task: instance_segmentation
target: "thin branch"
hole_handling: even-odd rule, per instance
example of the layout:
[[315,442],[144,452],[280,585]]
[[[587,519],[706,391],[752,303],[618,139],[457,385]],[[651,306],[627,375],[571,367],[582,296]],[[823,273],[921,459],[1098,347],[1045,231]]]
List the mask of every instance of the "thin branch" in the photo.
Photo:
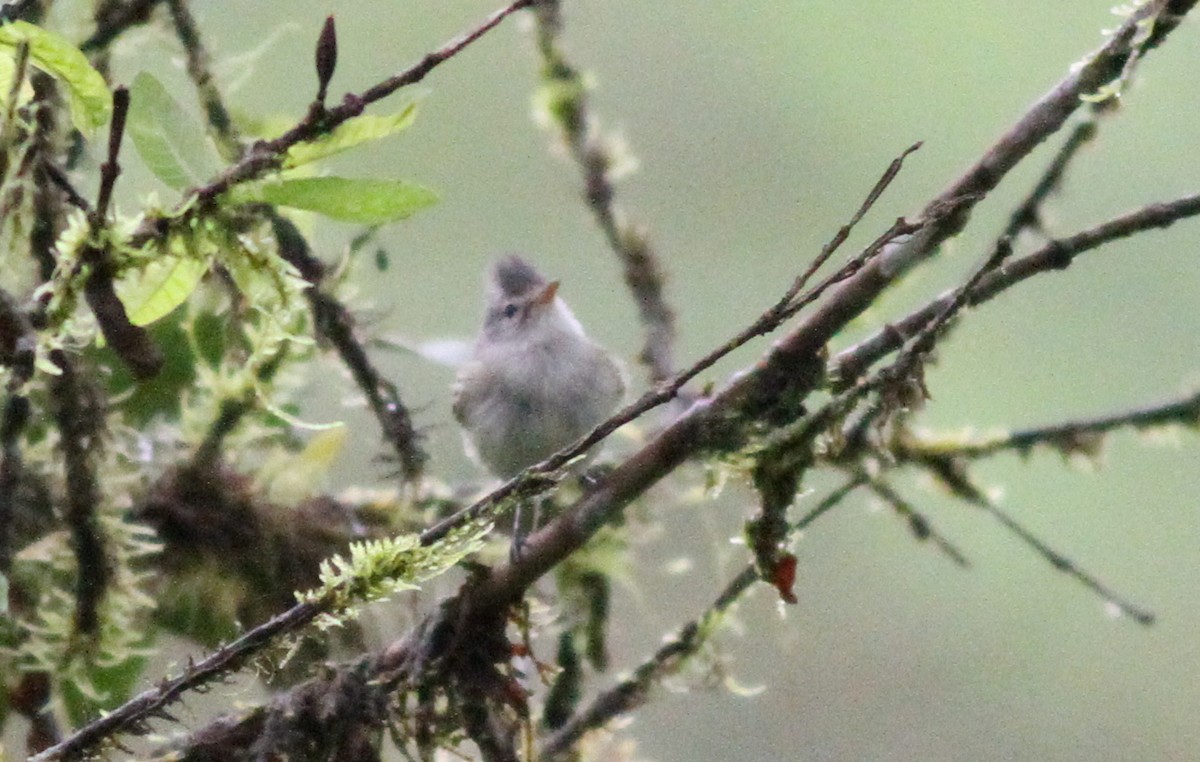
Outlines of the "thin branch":
[[957,441],[907,434],[896,442],[894,449],[897,458],[919,460],[929,457],[945,457],[978,459],[1009,450],[1024,454],[1039,445],[1051,447],[1065,454],[1076,452],[1093,452],[1103,435],[1115,430],[1128,427],[1141,430],[1172,425],[1200,426],[1200,391],[1185,396],[1164,402],[1106,415],[1015,431],[972,441]]
[[1146,626],[1153,624],[1156,618],[1153,613],[1122,597],[1094,576],[1080,567],[1073,561],[1052,548],[1000,508],[987,494],[973,483],[959,461],[949,458],[933,458],[924,460],[919,463],[943,483],[958,498],[983,510],[997,520],[1002,526],[1041,556],[1057,570],[1065,573],[1099,596],[1113,611],[1130,617],[1139,624]]
[[583,75],[567,61],[558,43],[562,22],[560,0],[542,0],[535,7],[537,44],[542,60],[544,86],[553,102],[548,107],[573,158],[583,173],[586,200],[610,247],[622,264],[625,280],[637,306],[647,336],[638,358],[648,369],[651,384],[659,384],[669,380],[674,371],[673,348],[676,335],[674,312],[665,299],[662,268],[645,231],[629,221],[615,200],[613,172],[621,163],[612,139],[603,136],[591,114]]
[[39,169],[53,185],[57,187],[64,195],[69,204],[83,211],[90,216],[92,212],[91,204],[75,189],[63,171],[50,161],[44,161]]
[[[1166,228],[1178,221],[1200,214],[1200,193],[1169,201],[1152,204],[1120,216],[1072,236],[1051,241],[1030,254],[1011,261],[984,277],[972,291],[967,303],[971,306],[982,304],[1009,288],[1037,274],[1066,268],[1080,255],[1108,243],[1156,228]],[[840,387],[852,383],[865,369],[890,352],[900,348],[907,338],[918,331],[945,308],[956,293],[950,290],[897,322],[887,326],[866,339],[836,355],[829,364],[830,373]]]
[[885,481],[877,477],[867,478],[867,483],[872,492],[887,504],[898,515],[907,521],[911,533],[919,542],[932,541],[937,548],[941,552],[957,565],[968,569],[971,565],[965,554],[952,542],[934,529],[928,518],[897,492]]
[[113,92],[113,109],[109,135],[107,160],[100,166],[100,183],[96,205],[88,215],[92,238],[81,250],[80,266],[90,268],[84,286],[84,296],[107,343],[136,379],[143,380],[153,377],[162,369],[165,359],[145,328],[131,322],[115,288],[116,267],[110,252],[111,242],[106,230],[108,210],[117,178],[121,170],[118,160],[129,104],[129,91],[122,86]]
[[[873,391],[881,392],[873,404],[848,429],[844,438],[852,449],[864,445],[867,431],[883,415],[912,408],[922,404],[929,397],[924,385],[922,363],[968,302],[970,294],[988,274],[994,272],[1011,254],[1011,241],[1003,237],[997,242],[994,250],[953,293],[949,301],[935,318],[923,326],[891,365],[878,372],[874,377],[843,394],[850,398],[861,398]],[[914,383],[919,389],[920,398],[912,399],[903,387]],[[846,402],[836,399],[830,404],[846,410],[850,409]]]
[[1092,141],[1098,131],[1094,117],[1095,105],[1091,116],[1077,125],[1062,145],[1026,198],[1014,210],[1000,238],[1014,240],[1025,230],[1043,231],[1041,208],[1043,204],[1059,187],[1067,168],[1083,146]]
[[109,132],[107,157],[100,167],[100,184],[95,208],[90,218],[93,233],[98,232],[106,220],[114,188],[121,171],[118,160],[130,103],[129,90],[125,87],[117,87],[112,94],[112,113]]

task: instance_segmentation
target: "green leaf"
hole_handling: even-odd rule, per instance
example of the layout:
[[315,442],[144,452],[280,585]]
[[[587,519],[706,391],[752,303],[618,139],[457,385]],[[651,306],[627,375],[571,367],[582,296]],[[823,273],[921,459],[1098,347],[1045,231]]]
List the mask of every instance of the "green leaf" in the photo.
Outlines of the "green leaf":
[[327,177],[318,177],[277,181],[261,185],[258,190],[262,200],[271,203],[316,212],[337,220],[365,224],[375,224],[407,218],[417,211],[434,204],[438,199],[435,193],[421,186],[404,181],[397,181]]
[[194,290],[209,267],[209,261],[186,255],[182,256],[165,255],[149,263],[137,273],[135,280],[121,280],[117,286],[118,294],[126,309],[130,322],[138,326],[148,325],[167,315],[186,300]]
[[[69,100],[72,120],[75,127],[86,136],[90,136],[96,128],[108,123],[111,114],[112,97],[104,78],[92,67],[79,49],[64,38],[27,22],[18,20],[9,22],[0,27],[0,53],[13,59],[17,46],[23,41],[29,44],[30,62],[65,86]],[[6,90],[10,84],[6,82],[1,86]]]
[[341,124],[329,134],[315,140],[295,145],[290,148],[284,158],[283,169],[291,169],[345,151],[362,144],[379,140],[405,130],[414,123],[418,104],[414,101],[405,106],[401,111],[388,116],[362,115]]
[[148,167],[162,182],[175,189],[182,189],[200,184],[214,173],[217,166],[216,156],[198,119],[186,112],[172,97],[162,83],[147,72],[140,72],[134,80],[131,89],[131,103],[127,129],[139,154]]

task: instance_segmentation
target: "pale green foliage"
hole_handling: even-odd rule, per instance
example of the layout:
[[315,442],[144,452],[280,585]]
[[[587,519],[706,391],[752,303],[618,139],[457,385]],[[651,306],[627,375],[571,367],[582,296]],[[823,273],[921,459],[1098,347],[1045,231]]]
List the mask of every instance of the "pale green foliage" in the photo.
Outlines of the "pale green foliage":
[[438,198],[432,191],[416,184],[400,180],[385,180],[331,177],[312,177],[276,180],[253,184],[240,188],[234,195],[235,200],[245,202],[260,201],[319,213],[336,220],[369,225],[401,220],[437,202]]
[[138,153],[154,175],[170,187],[181,190],[188,187],[198,185],[216,172],[217,156],[200,122],[186,112],[159,81],[147,72],[141,72],[135,77],[130,90],[131,102],[127,125],[127,131]]
[[297,595],[298,600],[325,606],[329,611],[317,620],[317,626],[322,629],[339,626],[348,618],[354,617],[362,604],[381,599],[399,591],[416,588],[424,581],[442,574],[468,556],[479,551],[492,527],[491,521],[477,521],[457,528],[432,545],[422,546],[419,535],[407,534],[385,539],[364,541],[351,544],[348,557],[338,555],[321,563],[320,587]]
[[169,314],[189,297],[209,269],[211,261],[216,253],[216,247],[209,238],[177,235],[170,237],[164,247],[149,247],[137,257],[141,260],[136,268],[130,268],[116,284],[117,293],[126,309],[130,322],[136,325],[148,325]]
[[8,84],[11,80],[14,57],[18,44],[28,42],[30,63],[53,77],[63,85],[69,100],[72,122],[78,131],[90,136],[94,130],[108,122],[112,107],[111,94],[102,76],[93,69],[79,49],[62,37],[19,19],[0,26],[0,82],[4,83],[0,90],[0,100],[8,97]]
[[295,168],[398,133],[414,124],[418,103],[414,98],[398,112],[385,116],[364,114],[341,124],[330,133],[313,141],[297,144],[287,151],[282,165],[285,170]]

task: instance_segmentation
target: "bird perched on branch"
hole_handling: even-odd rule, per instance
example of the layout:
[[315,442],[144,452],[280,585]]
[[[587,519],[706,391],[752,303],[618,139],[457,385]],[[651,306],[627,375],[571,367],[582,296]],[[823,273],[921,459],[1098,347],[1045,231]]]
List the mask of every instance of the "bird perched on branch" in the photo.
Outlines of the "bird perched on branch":
[[489,271],[486,283],[486,310],[483,325],[469,361],[458,373],[454,388],[453,414],[465,431],[469,449],[491,473],[506,480],[578,439],[611,414],[622,398],[625,387],[621,371],[608,352],[588,338],[566,303],[558,295],[559,281],[549,281],[519,256],[509,255],[496,262]]

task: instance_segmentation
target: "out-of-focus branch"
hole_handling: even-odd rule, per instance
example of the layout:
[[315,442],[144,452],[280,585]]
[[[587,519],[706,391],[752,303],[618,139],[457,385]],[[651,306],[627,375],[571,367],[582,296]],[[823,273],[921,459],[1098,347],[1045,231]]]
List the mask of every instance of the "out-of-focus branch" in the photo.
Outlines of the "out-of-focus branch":
[[1055,568],[1079,582],[1099,596],[1114,612],[1128,616],[1139,624],[1146,626],[1153,624],[1156,618],[1153,613],[1122,597],[1093,575],[1083,569],[1072,560],[1048,545],[998,506],[992,498],[972,481],[962,461],[947,457],[933,457],[914,461],[927,470],[949,489],[954,496],[983,510]]
[[241,153],[241,143],[231,116],[215,84],[210,67],[210,57],[204,45],[186,0],[168,0],[168,6],[176,34],[184,50],[187,62],[187,71],[197,90],[206,115],[206,120],[223,154],[229,158],[235,158]]
[[583,175],[586,200],[609,245],[622,264],[625,280],[637,306],[647,336],[638,358],[647,368],[652,385],[668,381],[674,372],[673,349],[675,337],[675,313],[665,299],[662,268],[645,231],[629,221],[615,200],[613,174],[623,160],[616,152],[613,140],[602,135],[590,111],[583,75],[567,61],[558,43],[562,25],[560,0],[543,0],[535,6],[538,48],[541,56],[547,110]]
[[71,542],[77,565],[76,578],[74,626],[80,634],[89,637],[98,635],[99,609],[112,575],[111,565],[105,549],[105,542],[96,514],[100,499],[100,489],[96,477],[93,455],[103,431],[101,408],[94,389],[79,377],[74,364],[62,349],[51,351],[50,358],[61,372],[51,382],[52,407],[60,436],[60,447],[63,457],[66,487],[66,521],[70,528]]
[[103,0],[97,7],[95,14],[96,28],[90,36],[80,44],[80,48],[84,53],[94,54],[104,50],[118,37],[130,28],[148,22],[153,11],[163,0]]

